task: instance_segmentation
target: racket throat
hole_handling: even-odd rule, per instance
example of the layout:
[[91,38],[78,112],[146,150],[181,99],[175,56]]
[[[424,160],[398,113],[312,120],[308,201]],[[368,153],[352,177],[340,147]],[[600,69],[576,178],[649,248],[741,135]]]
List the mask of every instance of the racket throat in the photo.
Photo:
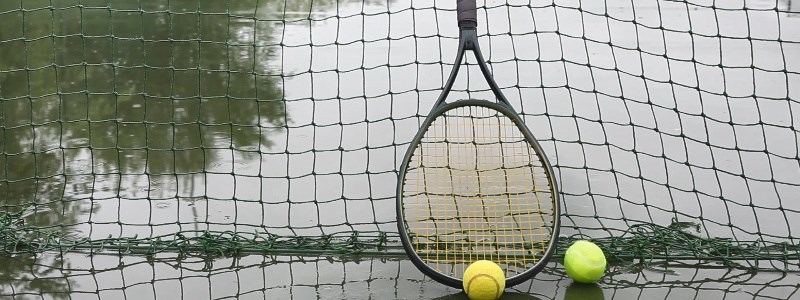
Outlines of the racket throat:
[[467,28],[465,29],[461,29],[460,34],[460,42],[464,50],[475,50],[478,44],[477,41],[478,40],[477,31],[475,28]]
[[[494,79],[484,58],[479,47],[477,30],[473,28],[462,28],[460,31],[460,48],[453,72],[451,75],[452,80],[454,80],[459,66],[461,62],[461,57],[466,51],[470,51],[474,54],[481,71],[490,87],[492,91],[495,95],[498,101],[510,106],[510,104],[507,99],[503,94],[500,88]],[[449,81],[445,91],[449,91],[452,85]],[[444,100],[440,97],[440,101]]]

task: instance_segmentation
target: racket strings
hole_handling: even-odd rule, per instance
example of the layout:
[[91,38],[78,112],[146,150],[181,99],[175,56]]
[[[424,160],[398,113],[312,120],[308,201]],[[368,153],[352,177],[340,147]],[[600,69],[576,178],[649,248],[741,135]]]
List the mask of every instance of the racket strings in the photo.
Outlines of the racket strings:
[[554,222],[554,208],[549,181],[542,162],[516,124],[503,114],[490,108],[478,106],[463,106],[449,111],[435,119],[414,151],[405,179],[403,191],[403,208],[411,243],[422,260],[438,272],[459,278],[470,263],[482,259],[492,260],[505,269],[507,278],[521,273],[538,262],[548,247]]

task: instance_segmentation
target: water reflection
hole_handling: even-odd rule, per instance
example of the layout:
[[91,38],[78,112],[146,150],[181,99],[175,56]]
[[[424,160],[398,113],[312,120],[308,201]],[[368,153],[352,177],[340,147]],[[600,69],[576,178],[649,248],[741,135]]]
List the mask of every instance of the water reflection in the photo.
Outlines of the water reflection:
[[[241,152],[244,159],[271,145],[269,132],[282,129],[288,120],[278,74],[270,64],[277,49],[271,35],[280,24],[218,13],[231,9],[256,11],[255,1],[220,2],[180,1],[165,3],[146,3],[83,1],[84,8],[66,5],[60,10],[34,10],[43,3],[25,1],[33,11],[7,13],[0,21],[0,56],[2,111],[1,162],[4,166],[0,181],[5,209],[33,200],[63,214],[40,215],[33,219],[35,225],[76,224],[76,216],[92,210],[88,202],[69,199],[116,197],[167,197],[176,193],[174,189],[158,189],[167,178],[171,184],[190,186],[193,176],[226,159],[231,160],[231,152]],[[5,2],[0,11],[12,11],[21,4]]]
[[0,281],[4,287],[13,286],[13,290],[18,292],[12,296],[15,299],[42,299],[43,295],[46,295],[48,299],[72,299],[68,292],[71,285],[75,285],[78,281],[73,278],[65,278],[59,269],[72,269],[72,263],[61,256],[54,256],[39,257],[32,255],[20,255],[13,257],[7,257],[2,259],[0,265]]
[[[331,11],[339,1],[146,1],[0,1],[0,149],[0,210],[16,212],[33,202],[37,204],[25,223],[79,236],[129,235],[121,227],[132,224],[135,233],[155,234],[150,226],[187,222],[172,210],[161,216],[151,211],[169,203],[160,200],[189,199],[191,203],[209,189],[203,185],[212,174],[231,174],[258,164],[261,153],[273,146],[275,135],[282,132],[289,121],[281,81],[280,51],[281,12],[291,11],[290,19],[303,18],[299,12]],[[8,283],[16,291],[65,291],[76,286],[67,281],[33,280],[65,266],[60,261],[20,256],[2,259],[0,282]],[[206,211],[192,210],[193,221],[202,221]],[[28,274],[35,278],[24,278],[10,274]],[[42,272],[29,269],[34,265],[41,266]]]
[[785,0],[787,7],[789,13],[790,11],[790,16],[797,16],[797,14],[794,14],[800,12],[800,1],[796,0]]
[[566,289],[564,299],[567,300],[601,300],[605,299],[604,294],[602,289],[599,285],[595,284],[585,284],[576,282],[572,282]]
[[[336,257],[299,257],[258,255],[210,260],[194,257],[182,257],[175,253],[159,255],[155,257],[102,255],[89,256],[79,253],[66,253],[61,257],[44,259],[58,261],[59,269],[51,269],[46,265],[30,265],[21,273],[0,273],[3,282],[13,283],[16,289],[0,289],[0,298],[27,299],[57,298],[61,295],[69,295],[69,299],[313,299],[468,299],[463,292],[440,284],[423,275],[407,260]],[[567,299],[594,300],[608,298],[623,299],[664,299],[666,294],[671,299],[740,299],[742,294],[754,297],[769,295],[770,299],[790,299],[800,291],[797,284],[798,274],[790,272],[756,272],[723,268],[697,268],[693,266],[671,266],[675,274],[667,275],[648,271],[612,274],[605,278],[602,285],[576,285],[564,274],[562,265],[551,264],[532,280],[505,291],[501,299]],[[68,282],[71,294],[63,293]],[[5,281],[11,275],[18,279]],[[31,262],[20,260],[11,264]]]
[[[530,294],[513,291],[504,291],[500,299],[513,300],[539,300],[540,298]],[[459,292],[461,293],[457,293],[435,298],[435,300],[469,300],[469,297],[463,292]]]

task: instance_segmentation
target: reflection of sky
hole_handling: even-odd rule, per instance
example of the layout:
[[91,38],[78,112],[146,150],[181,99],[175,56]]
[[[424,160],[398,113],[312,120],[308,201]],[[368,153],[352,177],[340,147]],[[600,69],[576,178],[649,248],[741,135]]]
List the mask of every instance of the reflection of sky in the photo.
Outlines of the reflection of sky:
[[[785,236],[796,214],[769,208],[788,205],[786,198],[798,182],[792,176],[800,167],[781,163],[795,151],[787,97],[798,79],[786,74],[800,69],[795,41],[777,49],[774,39],[800,41],[796,22],[774,12],[774,1],[749,2],[756,11],[713,10],[694,3],[670,2],[621,2],[602,4],[594,2],[581,6],[583,13],[569,6],[532,5],[534,9],[489,3],[490,10],[479,12],[480,29],[481,40],[498,82],[517,109],[525,113],[531,130],[542,142],[559,172],[568,227],[601,228],[594,216],[599,216],[605,227],[626,228],[629,220],[668,224],[672,218],[703,222],[713,235],[731,236],[728,223],[736,219],[736,237],[746,238],[745,231]],[[324,158],[337,162],[332,166],[313,167],[314,171],[390,172],[396,168],[408,142],[438,94],[456,46],[457,33],[451,21],[453,12],[422,6],[410,11],[408,2],[399,1],[391,7],[392,15],[321,20],[307,27],[288,27],[283,41],[294,50],[283,54],[287,105],[293,121],[285,147],[298,161]],[[307,177],[289,181],[333,187],[333,194],[289,189],[293,200],[333,199],[340,195],[341,178],[316,176],[316,183]],[[486,90],[486,86],[474,68],[468,81],[460,77],[455,89]],[[284,176],[304,176],[312,170],[311,162],[295,162]],[[391,188],[394,178],[361,175]],[[344,196],[357,199],[370,194],[348,194],[346,182]],[[394,165],[384,164],[382,157],[395,158]],[[752,201],[764,207],[753,210],[748,205]],[[488,93],[476,92],[471,97],[489,97]],[[758,154],[765,149],[779,157]],[[755,223],[763,218],[780,221]],[[373,194],[374,204],[384,200]],[[374,22],[375,26],[361,26],[363,22]],[[758,40],[750,42],[743,38],[749,36]],[[453,98],[466,97],[462,91]]]
[[[179,38],[207,42],[208,49],[185,48],[186,62],[152,55],[161,45],[144,47],[123,43],[144,54],[133,66],[153,65],[126,82],[106,81],[106,87],[118,93],[119,106],[100,118],[109,127],[119,117],[119,141],[110,135],[103,149],[86,148],[100,132],[85,125],[66,140],[42,139],[41,149],[64,150],[71,161],[64,167],[75,174],[65,188],[69,199],[94,198],[93,235],[161,234],[193,229],[235,230],[249,231],[264,227],[278,234],[318,234],[356,229],[393,231],[396,171],[405,149],[441,89],[457,44],[453,5],[396,1],[387,3],[342,3],[334,6],[298,7],[279,9],[268,5],[254,12],[244,9],[217,8],[201,29],[224,28],[214,34],[186,35]],[[746,237],[745,231],[787,236],[789,226],[799,220],[797,206],[786,199],[798,191],[796,153],[790,99],[795,99],[800,68],[799,20],[768,10],[777,4],[772,1],[748,1],[751,11],[713,10],[696,1],[625,1],[587,2],[580,8],[537,1],[523,7],[489,0],[479,17],[481,44],[500,86],[540,140],[557,170],[564,197],[565,225],[582,227],[591,236],[590,228],[622,228],[639,221],[667,224],[674,216],[683,221],[699,221],[714,235]],[[256,120],[227,112],[230,98],[254,99],[268,80],[279,90],[256,107],[238,106],[239,111],[274,110],[268,123],[255,112]],[[453,98],[484,97],[491,97],[476,68],[468,67],[469,75],[459,77]],[[190,18],[195,8],[177,9],[172,29],[183,23],[195,29],[198,18]],[[133,137],[148,129],[153,144],[137,143]],[[64,88],[79,95],[88,85],[79,81]],[[142,93],[162,101],[157,105],[142,105]],[[190,101],[199,91],[209,96],[201,106]],[[47,128],[39,136],[58,135],[60,127]],[[182,69],[200,65],[204,73],[198,75]],[[147,114],[168,106],[174,113]],[[152,78],[174,78],[175,84],[165,84]],[[157,170],[150,165],[157,160],[169,162]],[[148,75],[148,90],[136,85]],[[275,14],[276,10],[289,12],[285,21]],[[131,71],[115,60],[119,72]],[[105,151],[110,159],[92,159]],[[756,218],[779,221],[756,223]],[[238,131],[248,139],[235,140]],[[734,217],[737,229],[728,227]],[[183,161],[171,156],[183,153]]]

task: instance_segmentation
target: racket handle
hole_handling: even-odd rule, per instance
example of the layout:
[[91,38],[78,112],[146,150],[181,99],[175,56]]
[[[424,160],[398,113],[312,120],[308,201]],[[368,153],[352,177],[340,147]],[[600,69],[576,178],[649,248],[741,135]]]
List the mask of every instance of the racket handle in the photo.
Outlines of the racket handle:
[[461,29],[475,29],[477,26],[476,0],[457,0],[457,4],[458,24]]

